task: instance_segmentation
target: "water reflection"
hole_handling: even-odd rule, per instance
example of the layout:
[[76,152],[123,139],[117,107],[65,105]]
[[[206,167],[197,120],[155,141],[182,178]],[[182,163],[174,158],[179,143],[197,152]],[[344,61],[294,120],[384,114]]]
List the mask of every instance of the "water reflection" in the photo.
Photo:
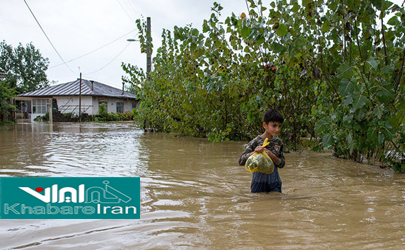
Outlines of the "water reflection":
[[186,248],[209,249],[215,248],[236,249],[265,249],[271,247],[277,249],[327,249],[364,248],[403,249],[405,183],[403,175],[394,173],[389,170],[333,158],[329,154],[311,153],[292,153],[286,155],[286,167],[280,171],[283,184],[283,194],[249,194],[251,175],[244,168],[237,165],[237,160],[243,149],[244,142],[210,143],[205,139],[174,136],[170,134],[144,133],[131,123],[61,123],[55,124],[38,123],[34,124],[18,124],[0,130],[0,176],[141,176],[141,220],[0,220],[0,248],[34,248],[41,249],[74,248],[97,249],[171,249]]
[[[139,138],[142,134],[141,130],[134,129],[132,123],[99,124],[95,123],[58,123],[54,124],[42,123],[33,123],[33,125],[27,124],[17,124],[11,133],[3,130],[1,135],[2,139],[1,150],[2,161],[0,162],[1,174],[12,176],[135,176],[142,176],[145,172],[146,165],[141,160],[147,158],[147,152],[140,144]],[[145,152],[140,157],[140,151]]]

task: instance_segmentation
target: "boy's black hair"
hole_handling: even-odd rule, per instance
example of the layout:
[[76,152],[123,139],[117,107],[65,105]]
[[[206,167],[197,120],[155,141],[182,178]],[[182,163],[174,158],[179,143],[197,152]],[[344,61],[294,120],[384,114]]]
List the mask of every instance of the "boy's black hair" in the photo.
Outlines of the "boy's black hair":
[[272,109],[270,109],[265,112],[263,117],[263,121],[267,124],[270,122],[278,122],[283,123],[284,119],[282,115],[276,110]]

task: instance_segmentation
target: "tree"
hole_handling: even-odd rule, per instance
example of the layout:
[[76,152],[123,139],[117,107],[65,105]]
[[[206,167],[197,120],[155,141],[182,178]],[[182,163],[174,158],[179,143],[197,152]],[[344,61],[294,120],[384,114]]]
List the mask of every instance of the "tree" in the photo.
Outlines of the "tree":
[[[2,116],[3,117],[8,115],[9,114],[9,110],[15,108],[15,105],[12,105],[10,100],[15,96],[15,90],[12,88],[10,88],[5,80],[0,80],[0,116]],[[1,123],[1,119],[0,121]]]
[[49,81],[47,80],[47,76],[45,72],[48,68],[49,62],[48,58],[43,58],[41,54],[32,43],[27,44],[25,48],[20,42],[17,48],[13,48],[12,45],[9,45],[4,41],[0,43],[0,71],[8,74],[5,80],[8,84],[10,88],[15,88],[17,94],[33,91],[45,87],[49,86]]

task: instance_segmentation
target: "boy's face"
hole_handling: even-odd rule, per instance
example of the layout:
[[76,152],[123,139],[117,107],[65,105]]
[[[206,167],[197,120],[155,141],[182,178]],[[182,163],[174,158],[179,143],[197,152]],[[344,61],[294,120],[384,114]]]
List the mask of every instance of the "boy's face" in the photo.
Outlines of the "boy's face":
[[267,133],[271,135],[272,137],[276,137],[278,133],[279,133],[281,129],[281,125],[283,125],[279,122],[272,122],[270,121],[267,125],[264,121],[263,124],[263,126]]

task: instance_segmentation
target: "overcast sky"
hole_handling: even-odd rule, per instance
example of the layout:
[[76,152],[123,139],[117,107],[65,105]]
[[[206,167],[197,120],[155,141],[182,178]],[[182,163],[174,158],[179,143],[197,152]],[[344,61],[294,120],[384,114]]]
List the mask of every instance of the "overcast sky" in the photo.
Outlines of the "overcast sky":
[[[163,28],[172,30],[175,25],[182,27],[188,24],[200,29],[204,19],[209,19],[214,1],[208,0],[45,0],[25,0],[34,14],[52,43],[69,67],[64,64],[43,33],[23,0],[0,0],[0,39],[16,48],[20,42],[24,45],[32,41],[35,47],[40,50],[42,56],[51,60],[47,73],[48,79],[62,83],[72,81],[79,77],[81,71],[84,79],[95,80],[118,88],[122,87],[121,77],[124,73],[121,67],[122,62],[134,64],[145,69],[146,61],[146,54],[141,54],[139,42],[127,42],[127,39],[137,37],[137,31],[135,20],[143,17],[151,17],[154,52],[161,44],[161,34]],[[216,0],[223,6],[222,17],[227,17],[233,12],[238,15],[247,10],[245,0]],[[265,6],[269,7],[270,0],[263,0]],[[393,0],[400,5],[404,0]],[[97,49],[94,53],[87,54]],[[80,56],[80,59],[72,60]]]
[[[209,18],[214,1],[200,0],[80,0],[26,0],[29,6],[49,38],[63,59],[69,67],[64,64],[43,33],[23,0],[0,0],[0,41],[4,40],[7,44],[17,47],[20,42],[24,45],[32,41],[35,47],[40,50],[42,56],[49,59],[50,63],[47,73],[48,79],[63,83],[75,80],[81,71],[84,79],[99,81],[118,88],[122,87],[121,77],[124,73],[121,67],[122,62],[134,64],[145,69],[146,61],[146,54],[141,54],[139,42],[127,42],[127,39],[137,37],[137,31],[135,20],[143,17],[151,17],[152,29],[152,35],[155,51],[161,44],[161,34],[163,28],[172,30],[175,25],[180,27],[190,24],[197,28],[201,29],[203,20]],[[222,17],[225,17],[234,12],[239,14],[247,9],[245,0],[217,0],[224,8]],[[104,46],[105,47],[81,58],[76,60],[70,61]]]

